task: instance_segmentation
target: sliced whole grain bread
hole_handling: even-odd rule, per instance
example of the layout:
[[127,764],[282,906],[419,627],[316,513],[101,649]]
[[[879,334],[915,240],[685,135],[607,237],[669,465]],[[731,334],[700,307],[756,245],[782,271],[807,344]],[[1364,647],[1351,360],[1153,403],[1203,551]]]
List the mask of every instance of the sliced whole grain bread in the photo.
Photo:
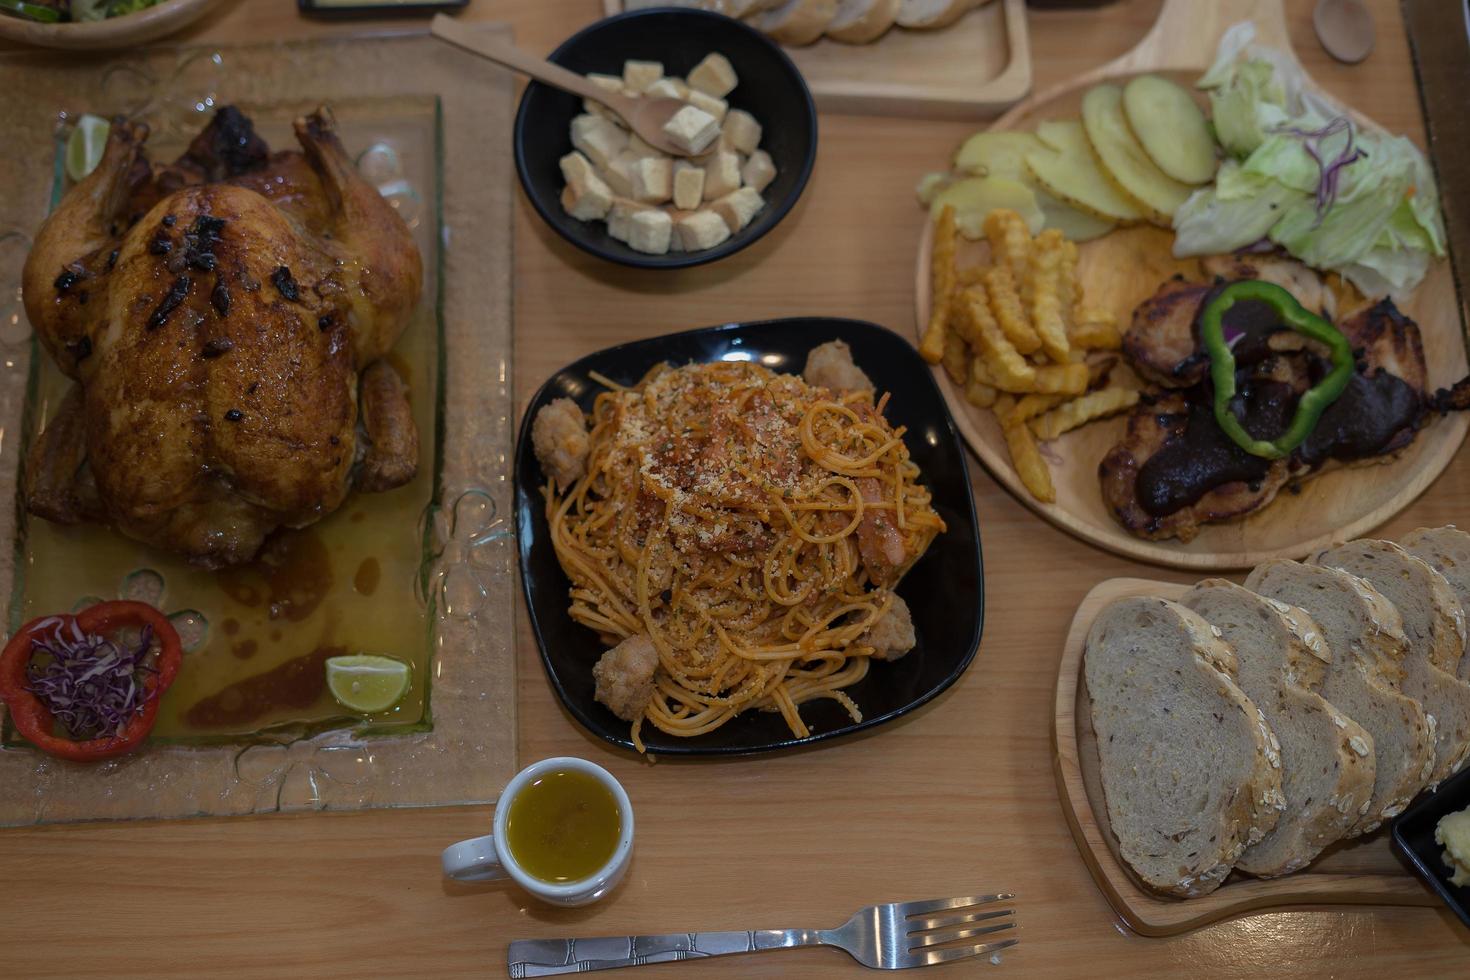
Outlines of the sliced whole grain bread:
[[[1470,614],[1470,534],[1452,525],[1442,527],[1416,529],[1404,537],[1400,543],[1405,550],[1428,563],[1443,575],[1461,603],[1465,614]],[[1470,680],[1470,656],[1464,656],[1453,669],[1461,679]],[[1462,616],[1459,626],[1462,637],[1466,636],[1466,622]],[[1470,637],[1466,637],[1466,643],[1470,645]]]
[[1430,782],[1431,787],[1461,769],[1470,750],[1470,684],[1454,675],[1464,651],[1464,610],[1444,576],[1428,564],[1390,541],[1361,539],[1318,553],[1311,562],[1336,567],[1363,578],[1394,605],[1400,616],[1408,643],[1401,691],[1419,701],[1433,721],[1435,753]]
[[1315,622],[1302,610],[1221,579],[1202,580],[1179,601],[1222,632],[1238,658],[1237,684],[1261,710],[1280,744],[1285,810],[1276,826],[1262,841],[1245,849],[1235,867],[1260,878],[1290,874],[1309,864],[1326,846],[1344,837],[1372,796],[1376,763],[1370,734],[1318,694],[1332,657]]
[[1398,689],[1408,645],[1395,607],[1363,580],[1339,569],[1274,559],[1256,567],[1246,579],[1245,587],[1306,611],[1317,624],[1332,656],[1321,692],[1326,699],[1366,729],[1373,738],[1376,766],[1374,788],[1369,805],[1348,836],[1374,831],[1381,822],[1398,814],[1427,783],[1434,761],[1434,735],[1420,703]]
[[1235,655],[1213,628],[1190,609],[1157,597],[1128,597],[1113,602],[1097,615],[1088,634],[1084,664],[1109,820],[1121,855],[1145,884],[1160,891],[1189,898],[1205,894],[1220,886],[1245,847],[1260,841],[1274,826],[1283,806],[1279,749],[1260,711],[1234,682]]

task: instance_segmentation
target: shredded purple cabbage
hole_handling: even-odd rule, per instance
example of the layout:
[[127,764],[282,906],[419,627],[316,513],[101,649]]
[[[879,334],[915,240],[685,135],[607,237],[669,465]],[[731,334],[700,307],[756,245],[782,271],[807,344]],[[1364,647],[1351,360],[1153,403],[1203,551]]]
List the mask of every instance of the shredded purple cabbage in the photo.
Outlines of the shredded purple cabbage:
[[[1316,190],[1316,218],[1311,228],[1319,227],[1336,200],[1340,174],[1347,165],[1367,156],[1366,150],[1355,146],[1355,131],[1352,121],[1344,116],[1338,116],[1319,129],[1312,130],[1286,125],[1276,127],[1272,132],[1295,136],[1302,140],[1303,147],[1319,168],[1319,178]],[[1323,145],[1327,139],[1345,131],[1348,137],[1343,149],[1329,162],[1324,159],[1322,152]]]
[[38,698],[73,739],[82,740],[120,735],[135,714],[141,711],[152,696],[139,675],[157,672],[144,661],[152,646],[152,628],[144,625],[135,648],[128,648],[103,636],[84,633],[73,619],[69,624],[58,618],[49,627],[49,635],[39,630],[32,642],[32,658],[27,667],[27,690]]
[[1226,344],[1227,348],[1233,348],[1238,341],[1245,335],[1245,330],[1227,323],[1222,323],[1222,337]]

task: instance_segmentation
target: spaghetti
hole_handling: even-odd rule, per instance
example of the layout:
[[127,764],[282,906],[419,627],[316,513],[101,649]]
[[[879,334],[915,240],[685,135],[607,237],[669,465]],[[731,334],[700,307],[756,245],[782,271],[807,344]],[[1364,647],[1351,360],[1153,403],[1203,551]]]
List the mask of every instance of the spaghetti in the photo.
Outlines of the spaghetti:
[[809,736],[798,706],[815,699],[836,699],[857,722],[862,713],[843,689],[863,679],[875,652],[873,631],[894,606],[893,588],[944,527],[897,430],[882,417],[887,396],[875,403],[872,391],[833,393],[747,361],[657,366],[632,389],[610,385],[594,402],[585,473],[562,492],[547,482],[547,516],[557,557],[572,583],[570,614],[611,644],[642,633],[657,651],[653,695],[632,723],[635,746],[645,721],[674,736],[693,736],[712,731],[749,708],[778,711],[797,738]]

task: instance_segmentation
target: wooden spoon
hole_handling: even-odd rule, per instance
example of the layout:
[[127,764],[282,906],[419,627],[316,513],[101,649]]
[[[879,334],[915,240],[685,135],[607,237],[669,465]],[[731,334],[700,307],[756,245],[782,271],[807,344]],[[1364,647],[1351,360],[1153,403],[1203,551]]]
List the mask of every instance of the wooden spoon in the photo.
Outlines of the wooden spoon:
[[1313,24],[1320,43],[1332,57],[1344,63],[1354,64],[1365,60],[1374,48],[1375,30],[1372,14],[1360,0],[1319,0],[1313,11]]
[[700,146],[693,152],[673,142],[663,130],[664,124],[688,103],[676,98],[660,97],[632,97],[600,87],[583,76],[520,50],[511,41],[477,31],[440,12],[431,21],[431,33],[436,37],[496,63],[522,73],[553,87],[600,103],[620,116],[634,133],[651,147],[669,156],[694,157],[707,153],[709,146]]

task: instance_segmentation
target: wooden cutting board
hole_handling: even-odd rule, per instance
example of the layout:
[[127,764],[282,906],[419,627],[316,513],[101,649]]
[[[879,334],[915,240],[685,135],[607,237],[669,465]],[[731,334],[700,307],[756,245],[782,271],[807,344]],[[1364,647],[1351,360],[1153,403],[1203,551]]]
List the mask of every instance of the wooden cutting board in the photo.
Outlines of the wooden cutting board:
[[[970,11],[948,28],[929,31],[891,29],[871,44],[846,44],[823,38],[807,46],[783,48],[802,73],[821,111],[932,118],[992,118],[1023,99],[1031,91],[1032,73],[1025,0],[985,0],[982,8]],[[626,0],[603,0],[604,12],[610,16],[651,3],[631,3]]]
[[[1036,513],[1072,534],[1115,553],[1155,564],[1198,570],[1246,568],[1272,557],[1299,558],[1336,542],[1364,536],[1411,504],[1448,465],[1470,428],[1466,412],[1435,419],[1402,456],[1388,464],[1337,470],[1305,483],[1299,493],[1283,492],[1268,506],[1240,521],[1205,526],[1191,542],[1149,541],[1134,536],[1117,524],[1101,498],[1097,464],[1122,435],[1126,416],[1090,424],[1049,444],[1055,451],[1051,468],[1057,499],[1052,505],[1036,501],[1019,481],[993,413],[972,407],[943,371],[935,367],[936,376],[961,433],[990,473]],[[999,119],[991,129],[1030,130],[1040,121],[1079,117],[1082,94],[1099,81],[1156,72],[1190,87],[1213,60],[1220,34],[1234,22],[1254,20],[1258,43],[1292,55],[1280,0],[1224,0],[1212,4],[1167,0],[1156,24],[1136,48],[1116,61],[1034,96]],[[1079,277],[1089,306],[1108,308],[1125,329],[1136,306],[1174,273],[1202,279],[1196,260],[1176,260],[1171,256],[1172,232],[1140,225],[1080,245]],[[1400,307],[1421,326],[1431,390],[1456,382],[1468,372],[1462,320],[1449,261],[1435,262],[1427,278]],[[926,224],[916,274],[917,331],[928,323],[932,224]],[[960,266],[985,261],[988,246],[961,241]],[[1380,128],[1358,116],[1360,126]]]
[[1082,670],[1085,640],[1095,615],[1114,599],[1145,594],[1175,600],[1189,590],[1187,585],[1133,578],[1107,579],[1091,590],[1079,605],[1066,639],[1057,679],[1053,729],[1054,767],[1061,804],[1082,857],[1112,907],[1135,932],[1150,936],[1174,935],[1242,914],[1281,911],[1300,906],[1377,905],[1438,907],[1441,902],[1392,851],[1387,826],[1366,837],[1331,847],[1303,872],[1267,881],[1233,873],[1219,889],[1201,898],[1181,899],[1159,895],[1144,887],[1120,857],[1108,823],[1086,685]]

